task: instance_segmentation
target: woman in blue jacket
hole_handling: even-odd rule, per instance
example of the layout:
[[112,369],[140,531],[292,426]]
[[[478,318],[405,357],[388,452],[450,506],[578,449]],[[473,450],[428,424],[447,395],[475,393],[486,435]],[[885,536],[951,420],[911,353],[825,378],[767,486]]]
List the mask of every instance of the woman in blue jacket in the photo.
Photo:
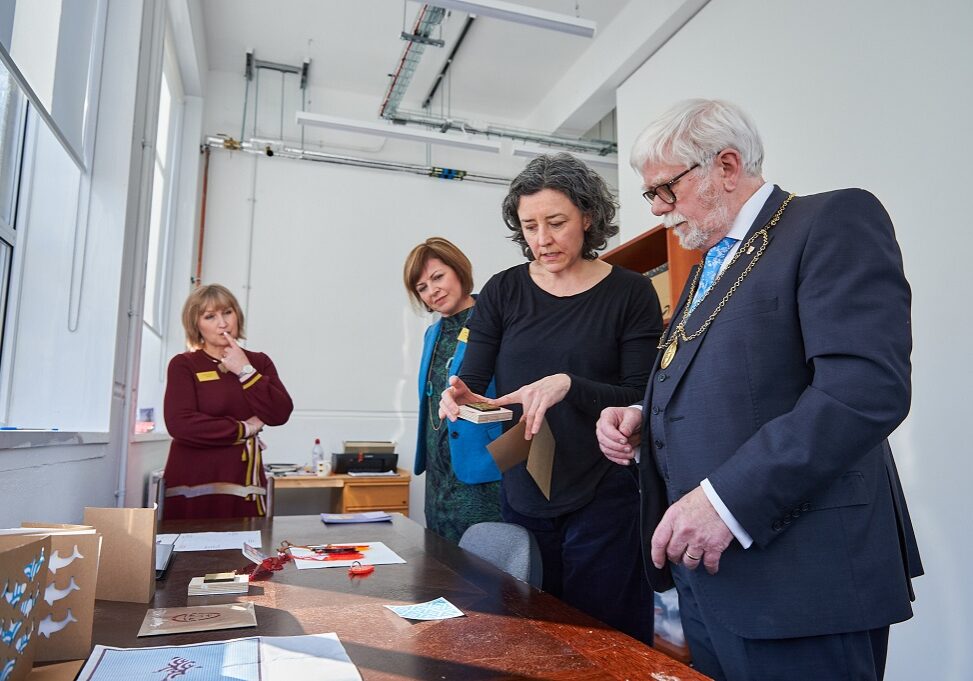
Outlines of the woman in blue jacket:
[[[413,302],[429,312],[438,312],[442,317],[426,330],[419,372],[418,432],[414,471],[416,475],[426,473],[425,514],[427,528],[456,543],[465,530],[476,522],[501,521],[499,482],[501,474],[485,446],[503,432],[501,423],[476,424],[461,420],[451,422],[438,416],[439,399],[450,378],[460,372],[469,332],[467,326],[474,309],[472,266],[468,258],[453,244],[444,238],[432,237],[415,247],[407,257],[404,269],[404,284]],[[492,382],[486,395],[495,396]]]

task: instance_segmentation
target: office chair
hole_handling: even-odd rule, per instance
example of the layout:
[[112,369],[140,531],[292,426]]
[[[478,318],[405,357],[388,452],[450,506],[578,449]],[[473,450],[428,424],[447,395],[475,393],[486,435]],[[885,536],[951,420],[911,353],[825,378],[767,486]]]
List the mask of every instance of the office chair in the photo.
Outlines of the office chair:
[[518,525],[498,522],[484,522],[473,525],[466,530],[460,539],[459,546],[485,560],[518,579],[538,588],[542,586],[542,560],[539,546],[536,540],[528,530]]

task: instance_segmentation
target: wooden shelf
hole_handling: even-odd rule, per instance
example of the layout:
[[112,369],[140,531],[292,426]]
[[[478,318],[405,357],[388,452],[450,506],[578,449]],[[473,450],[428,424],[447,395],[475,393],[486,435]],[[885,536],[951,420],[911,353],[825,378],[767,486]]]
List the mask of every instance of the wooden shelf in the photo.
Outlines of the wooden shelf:
[[602,255],[600,259],[611,264],[644,274],[668,263],[668,297],[663,290],[660,294],[660,301],[664,309],[674,309],[680,297],[693,267],[701,261],[702,254],[696,251],[688,251],[679,246],[677,237],[671,230],[667,230],[660,224],[635,237]]

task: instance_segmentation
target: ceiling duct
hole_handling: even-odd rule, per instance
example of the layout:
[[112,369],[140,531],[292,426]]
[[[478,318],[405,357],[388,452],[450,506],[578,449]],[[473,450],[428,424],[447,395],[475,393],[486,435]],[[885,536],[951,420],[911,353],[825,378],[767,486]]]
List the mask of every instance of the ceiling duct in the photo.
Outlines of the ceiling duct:
[[[408,40],[404,49],[380,110],[380,116],[393,123],[405,126],[422,126],[443,133],[444,144],[449,142],[448,131],[458,131],[466,135],[478,135],[490,138],[504,138],[541,146],[552,152],[563,150],[606,157],[616,153],[618,144],[612,140],[605,140],[569,137],[508,126],[478,123],[451,117],[437,116],[429,113],[430,94],[422,112],[400,111],[399,106],[410,84],[434,29],[442,23],[445,12],[442,8],[426,4],[421,7],[411,35],[403,32],[403,38]],[[447,60],[451,62],[456,52],[455,47]],[[430,137],[429,142],[436,143],[435,137]],[[467,24],[461,37],[466,35]]]
[[394,118],[402,98],[410,85],[416,69],[425,50],[426,45],[430,43],[433,30],[440,25],[445,15],[445,9],[428,5],[423,5],[420,9],[411,34],[402,33],[402,37],[407,41],[382,105],[380,111],[380,116],[384,118]]

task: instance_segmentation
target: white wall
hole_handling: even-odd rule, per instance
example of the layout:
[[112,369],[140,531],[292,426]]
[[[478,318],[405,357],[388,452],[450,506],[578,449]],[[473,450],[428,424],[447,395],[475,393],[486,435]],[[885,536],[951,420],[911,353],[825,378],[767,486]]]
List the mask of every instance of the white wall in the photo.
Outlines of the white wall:
[[[973,102],[973,50],[969,38],[973,24],[973,6],[967,0],[942,0],[922,7],[907,2],[822,0],[818,2],[741,0],[710,3],[618,90],[619,147],[626,158],[635,137],[648,122],[678,100],[688,97],[718,97],[733,100],[749,110],[762,133],[767,153],[764,177],[800,194],[856,185],[874,191],[892,215],[914,295],[913,407],[910,416],[893,436],[893,447],[906,490],[927,574],[916,583],[915,619],[892,628],[887,679],[931,678],[956,680],[969,678],[973,653],[968,641],[973,624],[973,588],[967,575],[973,556],[969,530],[968,489],[973,470],[969,457],[969,371],[963,358],[973,325],[962,309],[970,291],[968,266],[960,260],[969,239],[969,218],[964,199],[973,183],[970,161],[973,149],[967,129]],[[625,168],[620,176],[624,240],[656,223],[639,196],[639,178]]]
[[[264,457],[271,462],[306,462],[314,438],[319,436],[326,451],[340,451],[343,439],[396,440],[402,468],[411,469],[414,456],[417,401],[416,381],[423,331],[432,318],[411,309],[402,282],[402,266],[409,249],[429,236],[440,235],[456,242],[473,260],[477,288],[494,273],[523,260],[498,215],[505,188],[364,169],[349,168],[220,151],[211,158],[204,249],[203,281],[224,283],[239,297],[247,318],[248,347],[269,353],[296,404],[289,424],[265,431],[269,447]],[[412,482],[412,516],[422,521],[422,478]]]

